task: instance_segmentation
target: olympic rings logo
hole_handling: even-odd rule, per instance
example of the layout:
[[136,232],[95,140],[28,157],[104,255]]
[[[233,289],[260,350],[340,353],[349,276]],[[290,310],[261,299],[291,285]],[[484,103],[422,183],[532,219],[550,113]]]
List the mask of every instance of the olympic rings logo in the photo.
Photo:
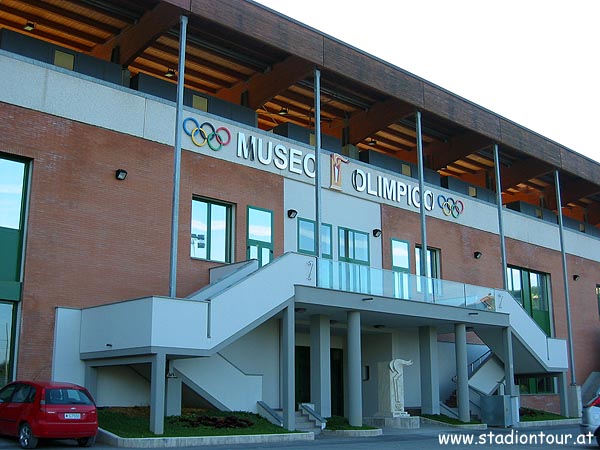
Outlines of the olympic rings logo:
[[439,207],[441,208],[444,215],[449,216],[451,215],[453,218],[457,218],[463,213],[464,209],[464,203],[460,200],[455,200],[450,197],[447,198],[439,194],[437,202]]
[[[189,117],[183,121],[183,127],[184,131],[191,139],[194,144],[199,147],[206,145],[214,151],[219,151],[224,146],[228,144],[231,140],[231,132],[225,127],[215,128],[210,122],[203,122],[201,125],[195,118]],[[193,123],[193,128],[189,129],[188,123]]]

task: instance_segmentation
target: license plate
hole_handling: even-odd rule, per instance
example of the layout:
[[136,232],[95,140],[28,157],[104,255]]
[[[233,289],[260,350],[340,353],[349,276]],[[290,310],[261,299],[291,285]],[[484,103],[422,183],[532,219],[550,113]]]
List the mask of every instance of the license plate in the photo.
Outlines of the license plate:
[[81,414],[79,413],[65,413],[64,416],[65,419],[69,419],[73,420],[74,419],[76,420],[81,419]]

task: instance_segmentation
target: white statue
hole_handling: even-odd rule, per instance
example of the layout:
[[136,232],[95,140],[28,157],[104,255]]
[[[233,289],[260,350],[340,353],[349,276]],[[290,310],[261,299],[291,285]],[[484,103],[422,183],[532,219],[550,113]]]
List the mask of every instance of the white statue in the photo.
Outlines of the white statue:
[[391,410],[393,417],[406,416],[407,414],[404,409],[404,393],[403,370],[404,366],[413,365],[413,360],[394,359],[390,361],[389,365],[390,375],[390,392]]

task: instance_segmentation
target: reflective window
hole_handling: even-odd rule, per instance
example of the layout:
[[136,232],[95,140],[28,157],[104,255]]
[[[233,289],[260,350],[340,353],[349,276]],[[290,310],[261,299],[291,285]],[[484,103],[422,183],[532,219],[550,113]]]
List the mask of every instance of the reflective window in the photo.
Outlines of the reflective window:
[[273,211],[253,207],[248,207],[247,248],[247,254],[248,258],[258,260],[260,266],[266,265],[272,260],[273,254]]
[[[437,249],[427,248],[426,265],[426,272],[425,276],[428,277],[427,284],[427,291],[430,295],[434,293],[434,279],[440,278],[439,250]],[[418,245],[415,249],[415,273],[417,276],[421,276],[421,260],[422,248]],[[418,277],[417,284],[417,289],[420,293],[423,290],[421,285],[422,279]],[[441,287],[438,283],[437,288]]]
[[341,227],[338,229],[339,251],[339,260],[342,261],[355,263],[369,265],[369,234],[364,232],[354,230]]
[[[301,253],[316,255],[315,230],[316,223],[313,220],[298,218],[298,251]],[[332,258],[332,249],[331,245],[332,237],[332,225],[322,223],[320,235],[321,243],[321,256],[324,258]]]
[[596,285],[596,293],[598,309],[599,317],[600,315],[600,285]]
[[190,253],[191,257],[221,262],[231,262],[231,205],[206,200],[194,199],[192,203],[191,244]]
[[16,309],[13,303],[5,302],[7,303],[0,303],[0,386],[3,386],[12,380],[13,353],[13,347],[14,335],[13,328],[15,311]]
[[8,228],[17,230],[21,228],[25,166],[23,162],[14,161],[6,159],[0,159],[0,227]]
[[394,293],[395,297],[408,299],[410,296],[410,282],[409,271],[410,267],[409,252],[409,242],[393,239],[391,241],[392,263],[392,269],[394,272]]
[[550,335],[551,331],[550,314],[550,296],[548,287],[550,282],[550,275],[518,267],[507,267],[507,288],[511,295],[515,298],[546,334]]

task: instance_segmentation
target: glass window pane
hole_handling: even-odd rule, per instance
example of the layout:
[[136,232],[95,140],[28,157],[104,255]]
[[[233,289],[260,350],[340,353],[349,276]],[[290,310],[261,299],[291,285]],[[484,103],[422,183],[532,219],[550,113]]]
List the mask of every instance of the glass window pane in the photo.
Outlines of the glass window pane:
[[211,218],[210,241],[210,259],[216,261],[226,262],[227,230],[227,208],[222,205],[216,205],[214,203],[211,207]]
[[349,258],[348,257],[347,253],[346,234],[346,230],[342,228],[339,228],[338,234],[339,248],[339,256],[340,260]]
[[20,229],[21,216],[23,197],[23,188],[25,164],[21,162],[13,161],[4,159],[0,159],[0,227],[15,229]]
[[321,248],[322,256],[330,258],[332,257],[332,242],[331,244],[332,236],[332,229],[331,225],[325,224],[321,224]]
[[207,227],[208,219],[208,204],[204,201],[192,201],[192,213],[191,236],[191,256],[193,257],[207,259],[207,237],[208,225]]
[[262,247],[261,250],[261,266],[267,264],[271,261],[271,252],[269,248],[266,248]]
[[369,261],[369,238],[367,234],[359,233],[355,233],[355,240],[354,238],[355,246],[355,260],[367,262]]
[[13,333],[12,329],[14,310],[13,304],[7,303],[0,303],[0,386],[3,386],[11,380],[11,371],[12,363],[11,358],[13,353],[12,350],[13,345],[12,340]]
[[409,246],[408,242],[395,240],[392,240],[392,265],[394,269],[404,270],[408,271],[410,266],[409,259]]
[[251,245],[249,248],[249,259],[258,259],[258,247],[255,245]]
[[248,239],[253,240],[270,243],[272,242],[272,212],[250,208],[248,210]]
[[315,223],[304,219],[298,219],[298,252],[305,252],[313,254],[316,252],[315,243]]

